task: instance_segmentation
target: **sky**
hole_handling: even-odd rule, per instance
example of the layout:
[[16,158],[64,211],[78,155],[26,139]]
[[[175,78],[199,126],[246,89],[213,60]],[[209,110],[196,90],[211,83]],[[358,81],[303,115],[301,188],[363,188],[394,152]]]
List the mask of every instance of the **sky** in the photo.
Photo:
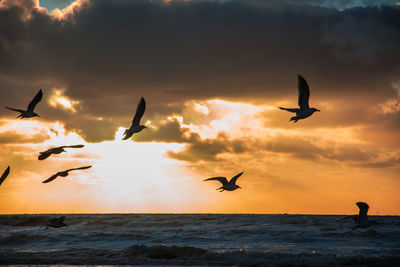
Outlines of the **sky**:
[[[0,98],[2,106],[25,108],[41,87],[44,95],[35,110],[41,117],[20,120],[15,118],[19,114],[0,107],[0,172],[11,166],[10,175],[0,187],[0,213],[107,213],[111,212],[192,213],[256,213],[353,214],[359,212],[354,202],[363,201],[370,205],[370,215],[400,215],[400,1],[342,1],[294,0],[272,1],[216,0],[212,1],[82,0],[71,1],[1,0],[0,6]],[[277,107],[297,107],[297,74],[305,77],[311,89],[310,106],[322,111],[294,124],[289,121],[291,114]],[[129,127],[141,96],[146,99],[146,111],[141,121],[148,127],[128,140],[122,141],[124,129]],[[203,182],[206,178],[218,176],[231,177],[244,170],[237,183],[242,188],[232,192],[218,192],[219,183],[214,181]],[[75,149],[38,162],[38,153],[54,146],[84,144],[85,148]],[[56,172],[92,164],[91,169],[72,172],[47,184],[40,183]]]

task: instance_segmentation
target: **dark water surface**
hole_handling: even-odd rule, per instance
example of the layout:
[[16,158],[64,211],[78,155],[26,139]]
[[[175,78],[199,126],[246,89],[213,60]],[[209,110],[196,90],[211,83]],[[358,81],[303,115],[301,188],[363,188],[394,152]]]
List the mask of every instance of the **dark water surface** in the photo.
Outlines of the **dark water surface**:
[[62,215],[0,215],[0,264],[72,264],[173,265],[216,265],[259,266],[263,265],[284,266],[310,265],[389,266],[400,266],[400,216],[370,216],[379,223],[368,228],[352,230],[354,223],[351,219],[344,219],[344,215],[282,215],[209,214],[65,214],[67,227],[57,229],[40,227],[48,218],[57,217]]

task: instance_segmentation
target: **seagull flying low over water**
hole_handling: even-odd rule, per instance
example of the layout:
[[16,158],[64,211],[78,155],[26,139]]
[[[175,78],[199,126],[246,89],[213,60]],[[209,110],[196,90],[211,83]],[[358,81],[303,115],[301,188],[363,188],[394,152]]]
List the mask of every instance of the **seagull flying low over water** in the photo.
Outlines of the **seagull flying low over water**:
[[8,109],[22,113],[16,118],[21,118],[21,119],[25,118],[29,118],[37,116],[40,116],[34,112],[33,111],[36,105],[41,101],[43,94],[41,88],[39,91],[29,104],[26,111],[24,110],[12,108],[5,106]]
[[82,148],[85,146],[83,145],[72,145],[70,146],[66,146],[54,147],[47,150],[43,152],[40,152],[40,155],[38,156],[38,160],[43,160],[47,158],[52,154],[59,154],[63,152],[65,152],[67,151],[63,149],[66,148]]
[[58,177],[58,176],[65,177],[69,175],[69,171],[78,170],[87,169],[93,167],[91,166],[83,166],[85,167],[74,168],[59,172],[58,172],[46,180],[41,183],[48,183],[52,181]]
[[146,126],[142,125],[140,125],[140,121],[145,111],[145,106],[146,106],[144,98],[142,97],[138,104],[136,112],[130,128],[125,130],[124,135],[125,135],[122,140],[126,140],[130,138],[133,134],[141,131],[142,129],[147,128]]
[[230,179],[229,183],[226,177],[216,177],[205,179],[204,181],[216,180],[222,183],[222,185],[221,187],[216,189],[216,190],[220,190],[220,192],[223,192],[224,190],[229,191],[233,191],[239,188],[242,188],[237,185],[236,184],[237,179],[245,172],[242,172]]
[[354,228],[353,226],[353,230],[359,228],[365,228],[377,223],[376,221],[370,220],[369,220],[367,215],[369,207],[369,206],[367,203],[363,202],[357,202],[356,205],[358,206],[359,210],[359,215],[352,215],[351,217],[355,222],[357,224]]
[[47,226],[45,227],[59,228],[67,226],[63,221],[65,220],[65,216],[62,216],[58,218],[51,218],[40,227]]
[[300,75],[298,75],[298,94],[299,92],[298,100],[298,104],[300,108],[287,108],[279,107],[280,109],[295,113],[296,113],[296,116],[290,118],[290,121],[294,121],[295,124],[299,119],[304,119],[312,115],[314,112],[319,111],[318,109],[309,107],[309,102],[310,92],[309,87],[305,79]]
[[2,184],[9,174],[10,170],[10,166],[8,166],[6,170],[4,172],[0,178],[0,185]]

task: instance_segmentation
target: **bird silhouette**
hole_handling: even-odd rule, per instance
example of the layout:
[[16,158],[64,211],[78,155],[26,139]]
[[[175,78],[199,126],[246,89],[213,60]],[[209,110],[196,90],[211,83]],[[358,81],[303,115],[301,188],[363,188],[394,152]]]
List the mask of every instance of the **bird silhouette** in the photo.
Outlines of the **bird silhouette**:
[[290,121],[294,121],[295,124],[299,119],[304,119],[312,115],[314,112],[319,111],[318,109],[309,107],[309,102],[310,92],[309,87],[305,79],[300,75],[298,75],[298,104],[300,108],[289,108],[279,107],[280,109],[295,113],[296,113],[296,116],[290,118]]
[[29,118],[37,116],[40,116],[34,112],[34,109],[39,102],[41,101],[43,94],[41,88],[39,91],[31,101],[28,106],[26,111],[24,110],[12,108],[5,106],[8,109],[22,113],[16,118],[21,118],[21,119],[25,118]]
[[9,174],[10,170],[10,166],[8,166],[6,170],[4,172],[0,178],[0,185],[3,183]]
[[357,215],[353,215],[352,217],[356,224],[355,228],[354,226],[353,229],[353,230],[359,228],[365,228],[377,223],[376,221],[370,220],[369,219],[367,215],[369,209],[369,205],[367,203],[363,202],[357,202],[356,205],[358,206],[359,210],[359,214]]
[[63,148],[81,148],[85,146],[83,145],[72,145],[70,146],[64,146],[54,147],[47,150],[43,152],[38,152],[41,154],[38,156],[38,160],[43,160],[49,157],[50,155],[55,154],[62,154],[60,153],[65,152],[67,151]]
[[222,183],[222,185],[221,187],[216,189],[216,190],[220,190],[220,192],[223,192],[224,190],[229,191],[233,191],[239,188],[242,188],[237,185],[236,184],[237,179],[245,172],[242,172],[230,179],[229,183],[226,177],[216,177],[205,179],[204,181],[216,180]]
[[359,215],[350,215],[343,218],[345,219],[349,218],[353,219],[356,224],[357,225],[353,227],[353,230],[359,228],[364,228],[369,227],[372,225],[377,224],[377,222],[372,220],[368,219],[368,215],[367,215],[369,207],[367,203],[363,202],[357,202],[356,204],[357,206],[360,210],[358,214]]
[[145,111],[145,108],[146,106],[144,98],[142,97],[138,104],[137,109],[130,128],[125,130],[124,135],[125,135],[122,140],[126,140],[130,138],[133,134],[139,132],[145,128],[147,128],[146,126],[142,125],[140,125],[140,121]]
[[70,171],[77,170],[81,170],[90,168],[93,166],[83,166],[85,167],[74,168],[59,172],[57,172],[57,173],[53,175],[49,178],[42,182],[43,183],[48,183],[52,181],[58,177],[59,176],[64,177],[68,176]]

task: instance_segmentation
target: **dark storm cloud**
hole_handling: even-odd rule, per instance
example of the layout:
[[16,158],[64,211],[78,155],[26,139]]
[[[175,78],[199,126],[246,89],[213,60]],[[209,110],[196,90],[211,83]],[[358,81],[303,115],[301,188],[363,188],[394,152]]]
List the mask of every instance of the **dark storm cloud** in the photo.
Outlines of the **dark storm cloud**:
[[[20,103],[22,96],[30,95],[33,88],[43,87],[46,93],[53,87],[64,87],[71,98],[80,100],[85,108],[78,121],[66,113],[55,113],[48,106],[41,116],[50,120],[63,120],[68,127],[82,132],[88,141],[98,141],[113,138],[115,127],[124,125],[128,127],[139,99],[143,95],[148,102],[147,119],[181,110],[183,101],[193,99],[221,98],[257,102],[280,100],[296,95],[296,75],[301,72],[313,83],[312,100],[353,98],[368,103],[382,102],[397,95],[390,83],[399,79],[400,55],[400,8],[392,6],[357,8],[347,9],[342,12],[336,9],[304,4],[304,1],[276,1],[262,4],[258,1],[178,1],[167,4],[161,1],[119,1],[97,0],[85,5],[64,20],[57,20],[41,10],[36,10],[31,1],[18,1],[18,5],[7,4],[0,9],[0,99],[7,99],[7,103]],[[0,109],[0,116],[7,116],[6,110]],[[95,121],[97,117],[108,118],[102,121]]]

